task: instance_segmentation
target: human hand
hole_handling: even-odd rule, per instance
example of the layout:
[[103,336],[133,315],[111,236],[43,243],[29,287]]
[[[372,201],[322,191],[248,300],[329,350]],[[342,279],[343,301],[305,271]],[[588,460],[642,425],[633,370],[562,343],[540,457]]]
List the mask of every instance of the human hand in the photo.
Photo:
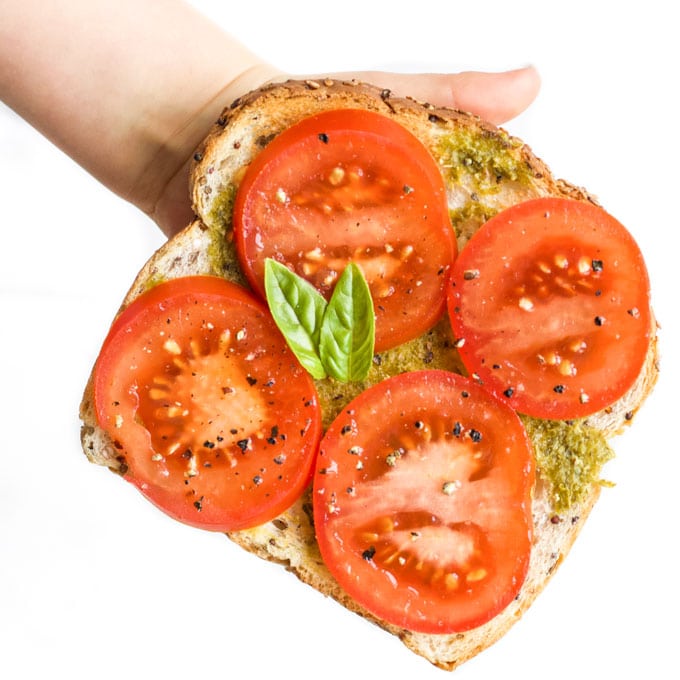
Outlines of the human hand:
[[[194,151],[224,108],[242,94],[265,83],[291,78],[266,62],[181,0],[148,1],[121,0],[113,5],[107,0],[72,0],[69,4],[47,4],[34,0],[4,0],[0,24],[0,99],[8,104],[108,188],[150,216],[168,237],[179,231],[192,220],[188,183],[189,163]],[[406,74],[369,71],[312,76],[363,80],[402,96],[470,111],[498,125],[521,113],[536,96],[540,81],[533,67],[501,73]],[[177,50],[177,44],[194,44],[190,51]],[[91,26],[106,26],[106,31],[91,31]],[[191,41],[200,34],[200,43]],[[123,45],[120,36],[129,37]]]

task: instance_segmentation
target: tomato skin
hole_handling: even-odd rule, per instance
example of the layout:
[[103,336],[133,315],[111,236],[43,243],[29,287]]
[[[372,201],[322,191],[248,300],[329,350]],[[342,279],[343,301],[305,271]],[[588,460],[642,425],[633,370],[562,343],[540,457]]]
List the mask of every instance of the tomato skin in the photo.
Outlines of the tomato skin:
[[630,234],[617,220],[596,205],[568,199],[540,198],[508,208],[484,224],[463,249],[452,271],[448,302],[449,315],[462,360],[469,372],[478,376],[487,388],[518,411],[538,418],[567,419],[589,416],[622,398],[640,373],[649,347],[652,325],[648,276],[641,252]]
[[419,140],[399,124],[382,115],[364,109],[331,110],[306,118],[280,133],[254,159],[241,182],[234,202],[234,236],[239,259],[251,286],[264,297],[264,260],[271,256],[314,284],[327,299],[348,262],[355,261],[362,269],[371,289],[376,316],[376,352],[396,346],[422,334],[436,323],[446,308],[446,277],[456,253],[456,242],[449,218],[445,183],[433,158]]
[[101,350],[94,372],[94,404],[99,425],[108,432],[118,452],[125,478],[168,515],[191,526],[218,531],[232,531],[252,527],[274,518],[293,503],[309,483],[321,431],[321,414],[313,381],[291,353],[263,304],[242,288],[218,277],[197,276],[165,281],[140,296],[116,318]]
[[473,381],[449,372],[436,370],[407,373],[392,377],[362,393],[343,410],[323,437],[314,475],[313,502],[317,539],[324,561],[345,592],[380,620],[420,633],[448,633],[468,630],[489,621],[513,600],[527,575],[532,539],[531,497],[534,480],[533,458],[527,436],[517,415]]

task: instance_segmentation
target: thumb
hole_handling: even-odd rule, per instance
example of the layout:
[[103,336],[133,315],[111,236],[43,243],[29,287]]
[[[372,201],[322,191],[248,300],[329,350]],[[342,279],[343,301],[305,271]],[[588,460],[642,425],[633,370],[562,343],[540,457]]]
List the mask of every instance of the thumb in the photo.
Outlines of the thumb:
[[499,124],[508,121],[521,113],[533,102],[540,88],[540,78],[535,68],[528,67],[504,72],[483,72],[471,71],[454,74],[425,73],[413,74],[373,71],[333,74],[337,78],[356,78],[393,91],[395,95],[406,96],[435,105],[455,108],[475,114],[492,123]]

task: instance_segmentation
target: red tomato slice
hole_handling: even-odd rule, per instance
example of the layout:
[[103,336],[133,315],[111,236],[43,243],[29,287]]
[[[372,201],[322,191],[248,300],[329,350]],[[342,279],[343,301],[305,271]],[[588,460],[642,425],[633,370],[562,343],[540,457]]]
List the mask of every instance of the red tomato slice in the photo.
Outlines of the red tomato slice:
[[567,199],[543,198],[516,205],[492,218],[470,239],[453,268],[448,306],[451,322],[465,367],[479,378],[489,390],[522,413],[541,418],[567,419],[587,416],[617,401],[631,386],[641,371],[649,345],[652,324],[649,297],[649,281],[642,255],[631,235],[616,219],[592,204]]
[[528,569],[532,535],[531,496],[534,478],[533,459],[523,424],[512,410],[469,379],[444,371],[422,371],[398,375],[374,386],[352,401],[332,424],[322,440],[314,476],[313,506],[318,542],[326,565],[349,596],[382,620],[416,632],[446,633],[471,629],[493,618],[517,595]]
[[255,526],[275,517],[293,503],[309,482],[321,432],[320,410],[313,381],[291,353],[265,307],[243,289],[220,278],[204,276],[175,279],[156,286],[129,305],[115,321],[103,345],[94,374],[94,401],[99,424],[110,434],[124,464],[125,477],[167,514],[187,524],[217,531],[231,531]]
[[445,184],[433,158],[417,138],[391,119],[370,111],[351,109],[328,111],[306,119],[282,132],[257,156],[247,170],[235,199],[234,228],[238,255],[251,285],[264,296],[264,260],[271,256],[314,284],[327,298],[349,261],[359,264],[370,286],[376,313],[376,351],[380,351],[421,335],[439,319],[445,308],[447,274],[455,254],[455,240],[448,213]]

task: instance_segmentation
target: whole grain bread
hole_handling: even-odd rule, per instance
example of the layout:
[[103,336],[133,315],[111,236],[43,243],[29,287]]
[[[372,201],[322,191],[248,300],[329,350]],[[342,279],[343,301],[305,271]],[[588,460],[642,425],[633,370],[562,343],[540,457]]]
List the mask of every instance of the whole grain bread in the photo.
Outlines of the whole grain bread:
[[[329,80],[295,81],[269,85],[243,96],[227,107],[200,148],[196,150],[191,171],[191,195],[197,219],[155,253],[141,271],[122,302],[123,307],[156,282],[186,275],[203,274],[219,275],[246,285],[236,260],[231,239],[231,208],[236,187],[251,160],[273,137],[303,117],[328,109],[349,107],[370,109],[392,118],[414,133],[437,159],[447,183],[450,211],[460,250],[479,226],[496,212],[524,200],[542,196],[559,196],[596,203],[596,199],[582,188],[553,177],[547,166],[521,141],[473,115],[402,98],[368,84]],[[597,480],[568,505],[557,503],[554,486],[543,472],[539,461],[533,500],[534,541],[528,576],[515,600],[489,623],[467,632],[445,635],[417,634],[379,621],[343,592],[324,565],[315,538],[309,491],[277,519],[253,529],[229,534],[229,538],[261,558],[280,563],[306,583],[399,637],[409,649],[443,669],[452,670],[498,640],[521,616],[549,580],[570,549],[601,491]],[[364,382],[341,388],[326,380],[317,383],[325,419],[327,425],[347,401],[371,384],[397,372],[425,367],[462,370],[452,346],[448,323],[442,322],[422,337],[384,354]],[[644,369],[630,391],[614,405],[578,424],[608,439],[623,430],[654,385],[658,371],[655,327]],[[81,407],[83,449],[91,460],[120,472],[121,461],[107,434],[98,427],[93,410],[91,381],[86,388]],[[542,437],[532,441],[538,454],[546,445]]]

